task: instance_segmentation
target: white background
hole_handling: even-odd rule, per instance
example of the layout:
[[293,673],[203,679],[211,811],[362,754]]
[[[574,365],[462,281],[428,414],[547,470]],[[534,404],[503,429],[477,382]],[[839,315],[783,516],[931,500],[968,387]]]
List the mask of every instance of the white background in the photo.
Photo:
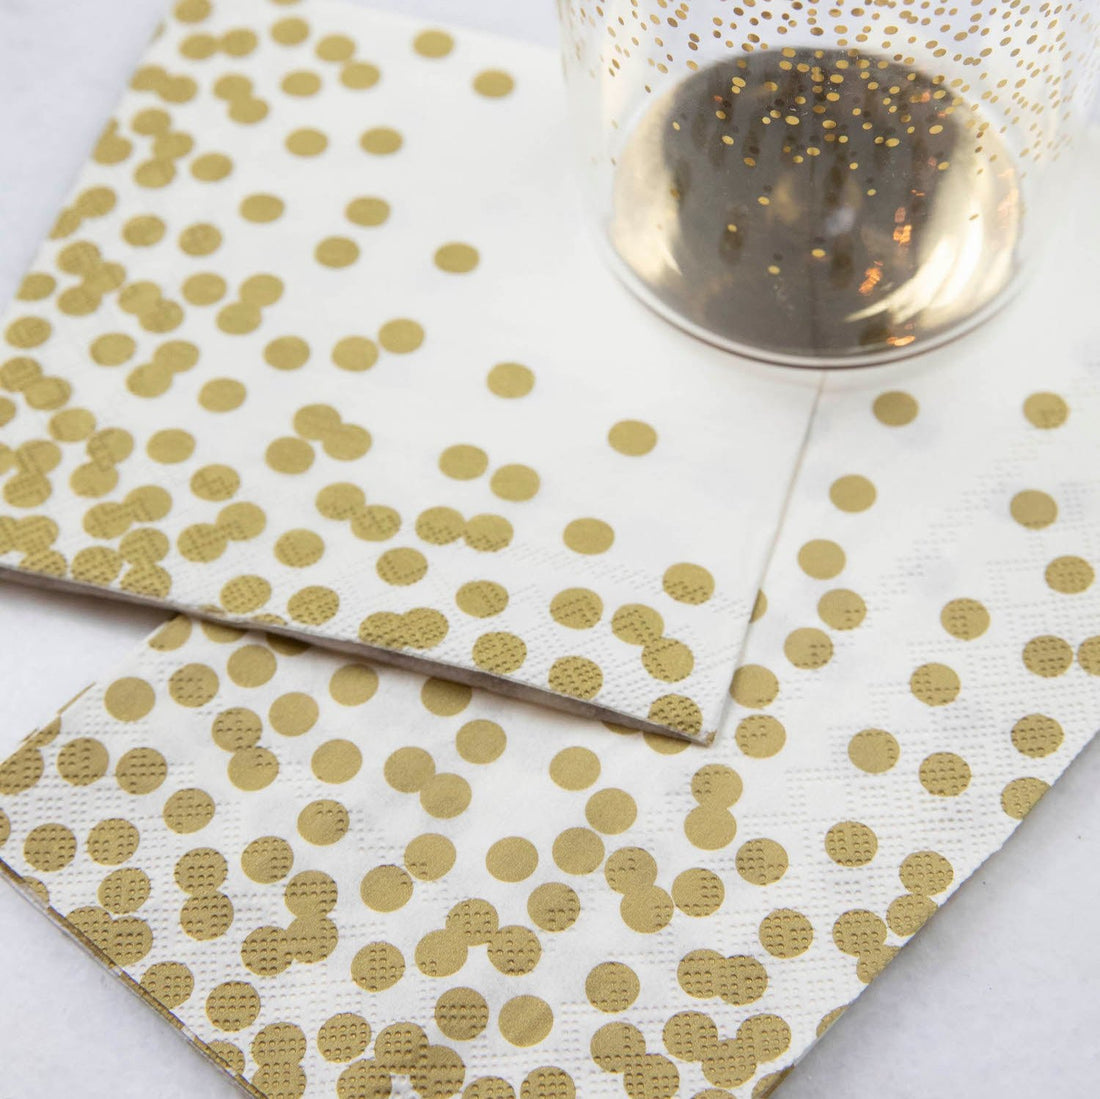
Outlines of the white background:
[[[1094,742],[1035,811],[1013,840],[970,881],[821,1042],[783,1086],[781,1099],[908,1099],[1096,1096],[1100,1088],[1100,744]],[[12,891],[0,885],[0,1099],[61,1095],[92,1099],[219,1099],[238,1094],[166,1025]],[[10,298],[160,16],[161,0],[0,0],[0,302]],[[105,675],[165,616],[121,604],[45,593],[0,581],[0,759],[9,754],[23,735],[89,682]],[[483,28],[554,45],[556,30],[552,0],[373,0],[375,5],[430,19]]]

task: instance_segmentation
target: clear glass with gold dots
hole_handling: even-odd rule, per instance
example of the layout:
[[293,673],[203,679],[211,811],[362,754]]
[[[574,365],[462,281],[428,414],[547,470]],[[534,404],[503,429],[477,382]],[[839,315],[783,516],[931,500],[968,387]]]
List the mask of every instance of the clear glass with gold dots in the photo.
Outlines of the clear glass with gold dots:
[[983,320],[1005,301],[1058,215],[1058,194],[1075,136],[1086,127],[1096,73],[1100,25],[1094,0],[838,0],[828,5],[785,0],[560,0],[565,67],[585,181],[612,265],[649,306],[698,336],[737,352],[792,365],[843,366],[877,362],[931,348]]

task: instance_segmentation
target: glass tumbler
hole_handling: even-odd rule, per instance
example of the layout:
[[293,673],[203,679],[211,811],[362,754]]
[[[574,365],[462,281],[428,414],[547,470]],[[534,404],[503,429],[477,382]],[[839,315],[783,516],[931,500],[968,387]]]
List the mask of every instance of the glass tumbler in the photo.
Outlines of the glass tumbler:
[[715,344],[754,357],[792,365],[843,366],[880,362],[939,344],[987,317],[1005,298],[1059,214],[1059,191],[1073,142],[1087,124],[1098,58],[1098,0],[841,0],[819,5],[798,0],[558,0],[573,128],[580,146],[584,186],[613,266],[648,305],[687,330]]

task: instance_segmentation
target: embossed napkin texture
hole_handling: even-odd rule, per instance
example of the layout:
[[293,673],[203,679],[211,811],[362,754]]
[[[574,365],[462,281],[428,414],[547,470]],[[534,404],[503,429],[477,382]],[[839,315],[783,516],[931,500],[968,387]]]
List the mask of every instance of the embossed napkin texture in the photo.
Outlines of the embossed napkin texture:
[[[937,355],[890,372],[829,379],[724,723],[710,748],[552,712],[451,682],[181,616],[166,626],[108,682],[90,689],[0,766],[0,856],[12,879],[246,1088],[263,1097],[461,1097],[467,1099],[763,1096],[977,866],[999,847],[1100,725],[1100,658],[1097,341],[1088,279],[1039,279],[999,320]],[[1063,272],[1086,271],[1098,214],[1083,202],[1081,220],[1053,260]]]
[[[964,340],[905,367],[828,379],[719,732],[709,748],[547,710],[477,689],[265,634],[177,617],[108,681],[90,689],[0,766],[0,859],[14,881],[247,1089],[264,1098],[713,1099],[725,1093],[760,1099],[971,872],[999,847],[1100,725],[1100,489],[1100,395],[1091,249],[1100,226],[1095,202],[1074,200],[1073,238],[1054,256],[1059,278],[1038,278],[1002,317]],[[308,337],[311,358],[294,372],[267,368],[263,349],[279,335],[306,333],[304,316],[231,339],[216,324],[226,299],[195,310],[206,338],[257,349],[240,411],[214,414],[199,402],[202,388],[231,369],[172,371],[172,402],[133,395],[126,380],[152,353],[69,378],[45,368],[53,341],[84,363],[99,310],[75,320],[56,305],[73,280],[40,261],[19,309],[50,324],[18,322],[18,361],[6,414],[45,426],[13,450],[4,492],[53,490],[0,527],[26,569],[69,570],[87,548],[131,578],[182,578],[181,531],[159,538],[178,504],[224,532],[256,517],[243,485],[271,467],[242,467],[236,493],[210,502],[189,487],[209,448],[252,426],[244,405],[265,406],[300,377],[404,381],[434,347],[431,327],[417,352],[382,351],[368,371],[346,372],[329,360],[336,334]],[[291,69],[313,69],[333,93],[346,65],[379,63],[389,29],[421,86],[477,48],[455,89],[492,67],[515,77],[510,96],[448,99],[447,114],[520,104],[529,69],[511,44],[430,36],[401,24],[317,6]],[[165,73],[243,71],[272,32],[256,21],[256,47],[200,4],[186,3]],[[658,566],[653,599],[613,625],[620,604],[603,594],[598,624],[607,652],[628,632],[639,660],[656,639],[688,636],[672,613],[716,609],[720,564],[683,551],[674,561],[704,566],[716,582],[710,601],[684,604],[666,592]],[[469,385],[512,418],[568,368],[574,397],[614,376],[567,358],[531,365],[535,386],[523,397],[502,397],[484,382],[507,352],[486,351]],[[668,436],[665,398],[625,414],[656,427],[656,447],[626,456],[604,442],[610,427],[593,396],[569,423],[601,423],[592,456],[656,461]],[[156,519],[166,463],[149,457],[147,425],[194,438],[168,512]],[[225,538],[226,549],[273,547],[287,533],[278,517],[306,474],[288,474],[255,539]],[[492,266],[482,237],[451,225],[424,232],[425,269],[441,240],[470,240],[479,249],[479,267],[439,287],[472,287]],[[342,61],[323,62],[314,51],[334,30],[323,12],[373,28]],[[79,378],[123,378],[84,439],[57,438],[89,427]],[[119,485],[73,506],[70,526],[48,509],[109,466]],[[150,154],[131,124],[124,111],[109,156],[130,145],[115,191]],[[639,499],[619,481],[603,515],[619,547]],[[485,449],[488,471],[452,486],[476,492],[509,460],[465,430],[452,441]],[[217,102],[248,117],[281,94],[254,75],[251,93]],[[637,355],[625,396],[633,402],[666,367]],[[702,348],[683,369],[711,371],[711,395],[732,384]],[[88,511],[128,529],[81,544]],[[599,462],[585,452],[567,491],[589,492]],[[435,554],[416,533],[416,509],[392,545]],[[464,358],[454,349],[432,383],[444,395]],[[397,420],[367,420],[373,459]],[[361,408],[352,389],[328,403],[350,424]],[[358,315],[399,285],[395,260]],[[300,498],[303,531],[317,521],[314,486]],[[665,513],[642,544],[680,537]],[[319,437],[294,435],[312,448],[313,469],[332,459]],[[146,255],[178,255],[176,224]],[[104,435],[132,399],[144,419]],[[281,189],[286,166],[237,196]],[[117,231],[98,243],[103,264],[124,250]],[[531,96],[517,141],[547,108]],[[189,87],[157,75],[140,77],[178,97]],[[276,261],[221,276],[234,288]],[[532,447],[542,417],[510,428]],[[469,127],[450,126],[436,140],[472,142]],[[300,17],[293,9],[258,7],[275,24]],[[377,320],[417,314],[395,299]],[[466,521],[483,506],[443,500]],[[188,152],[169,187],[193,179]],[[743,489],[725,467],[726,504]],[[694,472],[674,495],[684,513]],[[288,391],[284,408],[292,421],[302,403]],[[381,502],[365,478],[363,509]],[[713,395],[694,414],[718,417]],[[161,294],[183,303],[166,274]],[[434,471],[443,443],[423,452]],[[469,551],[465,534],[442,550]]]
[[[359,662],[291,640],[179,617],[162,628],[110,682],[90,688],[0,767],[0,856],[12,879],[239,1083],[261,1097],[532,1099],[764,1096],[948,896],[1005,839],[1094,732],[1100,711],[1095,462],[1098,397],[1088,346],[1069,330],[1054,338],[1044,391],[1004,350],[1034,338],[1014,319],[969,341],[970,381],[990,398],[964,416],[944,394],[942,371],[912,369],[904,387],[874,392],[865,381],[842,380],[825,400],[767,584],[776,595],[754,626],[726,724],[710,748],[552,712],[443,680]],[[934,439],[953,475],[936,477],[919,461]],[[958,436],[970,430],[986,444],[977,458]]]
[[568,170],[571,146],[554,52],[476,33],[445,31],[339,4],[182,0],[149,50],[0,327],[0,564],[44,581],[76,583],[225,618],[247,620],[447,668],[448,675],[704,740],[716,729],[815,395],[816,380],[731,361],[651,317],[605,270],[583,221]]

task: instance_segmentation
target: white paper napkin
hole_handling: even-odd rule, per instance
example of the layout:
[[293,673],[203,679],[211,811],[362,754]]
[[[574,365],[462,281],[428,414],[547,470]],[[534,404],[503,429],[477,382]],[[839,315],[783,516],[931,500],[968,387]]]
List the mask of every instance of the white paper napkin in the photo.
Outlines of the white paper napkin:
[[452,33],[335,3],[183,2],[149,51],[3,322],[1,563],[41,579],[99,585],[113,593],[279,627],[438,669],[463,680],[704,740],[716,729],[815,395],[816,379],[737,362],[678,333],[642,308],[604,269],[574,195],[558,63],[552,51],[469,32]]
[[396,669],[369,669],[335,654],[181,619],[164,628],[111,682],[91,689],[0,767],[0,855],[12,874],[220,1063],[267,1096],[427,1095],[692,1096],[742,1086],[761,1097],[950,894],[1006,838],[1100,724],[1096,492],[1100,400],[1087,271],[1098,218],[1085,203],[1074,235],[1050,260],[1066,281],[1038,280],[1003,318],[934,357],[889,371],[832,378],[766,584],[772,598],[752,632],[727,723],[710,749],[624,732]]
[[[933,356],[884,371],[830,378],[778,542],[725,721],[711,748],[629,733],[395,668],[365,668],[344,655],[180,619],[0,766],[0,860],[30,893],[223,1066],[263,1096],[655,1097],[769,1094],[788,1068],[971,872],[1001,844],[1100,725],[1100,536],[1096,522],[1100,400],[1090,271],[1100,216],[1084,189],[1065,195],[1076,221],[1038,280],[995,322]],[[4,526],[26,555],[49,553],[49,526]]]

